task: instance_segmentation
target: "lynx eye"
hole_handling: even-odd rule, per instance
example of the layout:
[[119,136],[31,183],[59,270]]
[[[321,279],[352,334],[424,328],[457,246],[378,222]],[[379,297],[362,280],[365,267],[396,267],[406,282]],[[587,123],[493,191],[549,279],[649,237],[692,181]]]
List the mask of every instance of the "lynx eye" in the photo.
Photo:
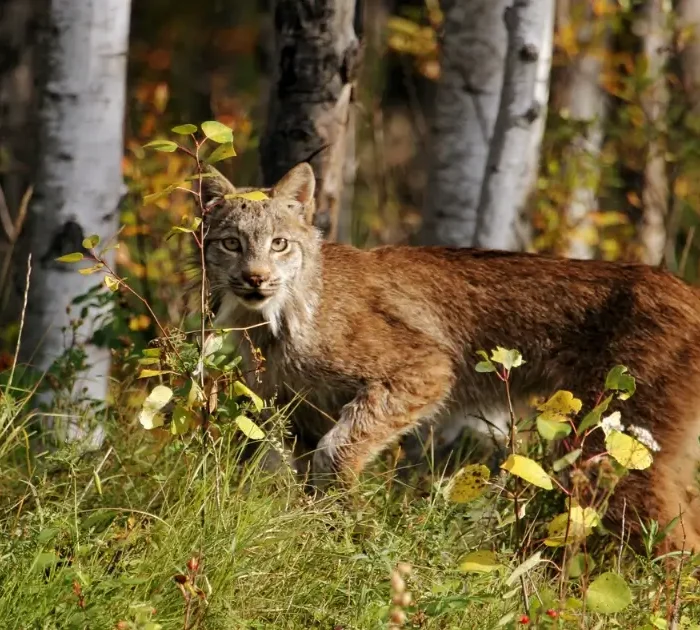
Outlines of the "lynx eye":
[[236,252],[241,250],[241,243],[239,239],[234,237],[229,237],[231,238],[226,238],[221,240],[221,244],[224,249],[232,252]]
[[281,252],[285,251],[288,247],[288,243],[287,239],[281,238],[276,238],[272,240],[271,249],[276,252]]

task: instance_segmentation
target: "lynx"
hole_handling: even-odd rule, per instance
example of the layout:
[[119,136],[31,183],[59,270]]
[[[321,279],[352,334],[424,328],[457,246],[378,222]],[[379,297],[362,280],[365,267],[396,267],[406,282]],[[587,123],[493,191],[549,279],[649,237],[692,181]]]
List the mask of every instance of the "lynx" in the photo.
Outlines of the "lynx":
[[[610,520],[620,522],[625,499],[629,523],[639,517],[667,523],[682,512],[687,548],[700,549],[700,505],[696,476],[700,453],[700,293],[669,273],[643,265],[567,260],[529,254],[432,247],[388,246],[367,250],[322,241],[312,222],[315,181],[311,166],[300,163],[259,200],[235,195],[251,189],[237,189],[218,173],[206,180],[201,194],[207,207],[205,257],[211,292],[221,326],[246,327],[267,360],[260,393],[283,400],[304,399],[293,416],[298,461],[310,463],[313,482],[322,487],[328,477],[350,485],[372,458],[420,423],[493,413],[503,408],[503,393],[494,379],[475,372],[476,351],[500,346],[520,349],[528,364],[513,372],[512,393],[517,403],[561,389],[574,391],[590,406],[611,367],[623,363],[637,379],[637,392],[622,408],[623,417],[650,431],[661,446],[651,469],[628,474],[619,484],[608,511]],[[681,546],[681,528],[671,531],[672,545]]]

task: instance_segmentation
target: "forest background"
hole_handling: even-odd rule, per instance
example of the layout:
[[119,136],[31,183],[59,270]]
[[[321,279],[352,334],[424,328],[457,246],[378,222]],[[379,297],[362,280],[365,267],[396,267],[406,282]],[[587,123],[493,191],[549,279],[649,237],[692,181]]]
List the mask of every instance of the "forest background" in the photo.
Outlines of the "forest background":
[[[11,538],[1,559],[12,569],[0,607],[4,619],[50,619],[47,626],[18,621],[16,627],[192,627],[380,627],[391,618],[389,571],[400,559],[423,566],[418,595],[403,607],[413,627],[451,627],[484,614],[491,625],[612,623],[609,618],[581,613],[560,583],[547,597],[521,584],[525,598],[500,599],[512,583],[487,562],[467,585],[457,559],[476,546],[432,490],[419,508],[388,492],[371,515],[348,516],[331,502],[311,508],[268,479],[217,520],[216,532],[203,543],[201,517],[213,487],[220,502],[221,476],[199,478],[206,455],[188,453],[183,436],[166,432],[143,445],[137,413],[149,389],[139,375],[152,339],[198,326],[185,293],[192,246],[171,228],[189,229],[196,210],[190,193],[173,188],[194,172],[191,158],[171,150],[175,126],[216,120],[234,131],[219,168],[237,185],[269,185],[299,161],[310,159],[319,180],[317,224],[328,238],[364,247],[396,243],[478,246],[662,265],[694,284],[700,274],[700,243],[696,234],[700,196],[700,0],[431,0],[243,1],[103,0],[5,0],[0,10],[0,369],[4,370],[0,435],[8,503],[3,525]],[[625,627],[692,627],[699,594],[690,563],[668,577],[650,552],[623,571],[639,604]],[[73,418],[99,417],[96,462],[75,450],[71,441],[47,456],[28,446],[37,417],[83,437]],[[104,264],[132,290],[99,284],[102,275],[80,274],[60,257],[96,248],[92,235],[120,245],[104,252]],[[535,548],[523,545],[511,554],[513,522],[501,520],[490,546],[515,564]],[[315,566],[294,534],[305,528],[327,554]],[[180,537],[165,557],[159,547],[159,522]],[[214,560],[234,531],[239,533],[236,559]],[[339,518],[353,534],[339,540],[325,525]],[[362,527],[381,531],[374,545],[353,538]],[[180,591],[163,587],[180,565]],[[573,601],[585,601],[586,581],[573,586]],[[81,535],[87,560],[76,574]],[[182,480],[173,474],[191,454]],[[202,586],[204,578],[219,584],[209,592]],[[42,602],[31,611],[28,592]],[[340,570],[332,558],[352,559]],[[309,577],[289,585],[292,573]],[[299,527],[284,531],[292,515]]]

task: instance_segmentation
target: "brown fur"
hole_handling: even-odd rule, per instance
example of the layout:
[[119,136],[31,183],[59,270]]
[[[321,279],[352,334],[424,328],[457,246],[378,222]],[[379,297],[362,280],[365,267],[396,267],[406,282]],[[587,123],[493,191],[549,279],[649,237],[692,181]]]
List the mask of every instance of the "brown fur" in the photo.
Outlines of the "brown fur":
[[[502,407],[504,394],[492,376],[475,373],[476,351],[500,346],[519,349],[528,363],[513,372],[513,394],[517,401],[567,388],[591,405],[611,367],[623,363],[637,379],[637,393],[620,407],[624,420],[649,429],[661,446],[651,470],[632,473],[621,482],[610,507],[610,518],[619,521],[624,498],[628,520],[655,518],[665,524],[682,511],[688,546],[700,551],[700,506],[694,481],[700,454],[700,293],[669,273],[641,265],[574,261],[519,253],[398,246],[363,251],[344,245],[322,243],[304,215],[313,194],[313,173],[303,164],[269,192],[270,201],[242,203],[240,199],[220,201],[208,216],[207,266],[222,304],[222,325],[244,326],[275,318],[275,326],[251,329],[251,335],[268,360],[262,394],[278,393],[284,401],[300,392],[309,404],[301,406],[294,419],[300,440],[317,448],[311,465],[318,483],[329,472],[351,481],[376,455],[420,422]],[[237,287],[239,270],[253,269],[278,289],[267,311],[247,304],[245,298],[228,290],[228,282]],[[230,233],[251,242],[246,252],[227,258],[216,242]],[[273,235],[282,235],[293,243],[284,255],[270,255],[266,244]],[[234,187],[220,182],[206,192],[208,202]],[[681,546],[681,528],[672,533],[672,545]]]

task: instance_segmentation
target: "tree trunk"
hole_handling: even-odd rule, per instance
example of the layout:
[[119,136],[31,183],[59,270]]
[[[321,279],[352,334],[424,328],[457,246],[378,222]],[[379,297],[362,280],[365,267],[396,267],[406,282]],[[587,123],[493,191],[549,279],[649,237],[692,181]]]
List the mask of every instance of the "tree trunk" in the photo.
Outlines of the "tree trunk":
[[540,146],[543,134],[548,97],[554,18],[554,0],[541,0],[534,2],[515,1],[506,11],[505,19],[508,36],[508,50],[504,70],[500,105],[489,150],[488,160],[477,213],[477,223],[474,244],[480,247],[500,249],[514,249],[521,245],[517,232],[518,222],[537,176]]
[[269,107],[268,124],[261,143],[261,155],[264,184],[272,185],[292,167],[317,153],[311,161],[317,179],[316,222],[332,241],[336,237],[344,184],[348,179],[345,160],[349,130],[353,129],[351,99],[359,61],[359,43],[356,31],[356,0],[277,0],[274,11],[276,38],[276,77]]
[[[29,224],[33,257],[28,310],[22,343],[22,357],[45,370],[64,352],[71,339],[86,349],[86,368],[80,375],[74,392],[99,401],[107,399],[110,352],[90,344],[98,315],[103,315],[105,310],[93,309],[72,334],[71,324],[80,314],[67,311],[73,299],[84,294],[99,282],[99,275],[78,275],[75,265],[56,263],[56,257],[82,249],[82,238],[96,233],[104,240],[115,235],[118,227],[118,208],[123,189],[121,169],[125,96],[125,78],[129,17],[129,0],[51,0],[44,52],[45,67],[41,87],[39,155],[34,198],[30,207]],[[69,432],[80,435],[73,426]]]
[[431,146],[432,159],[426,191],[426,202],[420,238],[422,243],[454,246],[470,246],[473,242],[476,229],[478,204],[503,84],[503,68],[507,47],[507,35],[503,21],[504,10],[510,0],[444,0],[441,4],[444,15],[444,30],[441,42],[441,75],[438,86],[432,123]]
[[662,262],[666,243],[666,221],[668,213],[668,179],[665,160],[666,146],[665,138],[666,134],[665,123],[669,101],[669,92],[665,75],[670,43],[670,28],[665,0],[646,0],[643,17],[638,24],[641,34],[644,54],[647,60],[647,72],[650,83],[642,97],[642,105],[651,131],[647,154],[642,195],[643,216],[639,232],[639,240],[642,247],[642,262],[656,266]]
[[559,96],[557,106],[561,111],[566,110],[570,119],[585,129],[573,138],[566,152],[565,168],[571,170],[568,178],[572,185],[570,201],[565,210],[565,222],[567,229],[567,247],[562,253],[570,258],[592,259],[596,252],[590,238],[593,227],[590,216],[597,208],[600,177],[600,154],[604,137],[604,124],[607,107],[607,98],[601,82],[604,55],[609,45],[610,31],[608,24],[594,16],[589,0],[561,0],[559,4],[559,29],[576,28],[577,53],[564,70],[564,76],[558,87]]

